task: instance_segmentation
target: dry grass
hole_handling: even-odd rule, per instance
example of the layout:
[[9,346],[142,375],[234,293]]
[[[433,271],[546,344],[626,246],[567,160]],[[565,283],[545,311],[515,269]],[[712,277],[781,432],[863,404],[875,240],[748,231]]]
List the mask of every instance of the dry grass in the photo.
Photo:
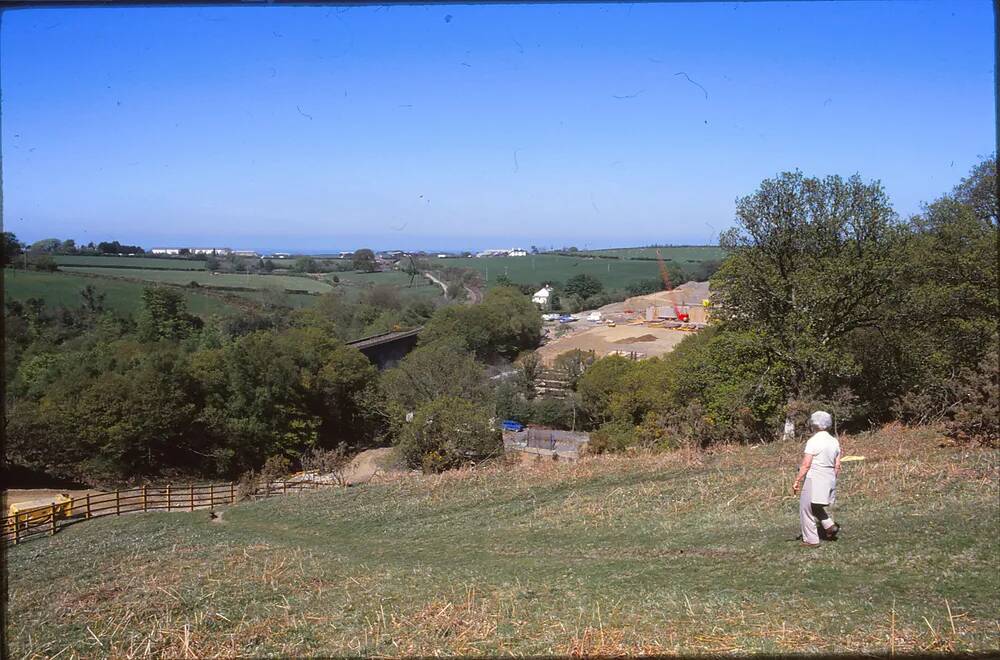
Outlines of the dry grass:
[[586,655],[712,652],[946,652],[995,649],[1000,645],[998,553],[994,527],[998,510],[998,451],[944,446],[935,430],[895,428],[843,440],[849,453],[867,455],[866,461],[845,466],[836,515],[846,528],[842,540],[811,552],[791,541],[797,531],[796,502],[788,491],[801,448],[793,443],[658,455],[602,456],[575,462],[507,463],[350,489],[295,495],[229,508],[221,525],[210,523],[204,513],[147,514],[93,521],[12,550],[9,559],[10,648],[13,656],[99,657],[354,654],[385,656],[512,653]]

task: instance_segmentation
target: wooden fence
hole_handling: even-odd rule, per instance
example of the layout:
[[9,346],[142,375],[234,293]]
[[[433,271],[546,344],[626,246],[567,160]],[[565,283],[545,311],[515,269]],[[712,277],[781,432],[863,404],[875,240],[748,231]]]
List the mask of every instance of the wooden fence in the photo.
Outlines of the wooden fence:
[[[213,509],[218,506],[233,504],[242,496],[236,483],[219,483],[154,486],[144,486],[76,497],[70,500],[27,509],[3,516],[2,538],[7,544],[16,544],[37,536],[52,535],[66,526],[94,518],[131,513],[157,511],[193,511],[197,509]],[[297,492],[331,486],[329,482],[303,481],[278,481],[259,487],[252,493],[244,494],[243,497],[254,498]]]

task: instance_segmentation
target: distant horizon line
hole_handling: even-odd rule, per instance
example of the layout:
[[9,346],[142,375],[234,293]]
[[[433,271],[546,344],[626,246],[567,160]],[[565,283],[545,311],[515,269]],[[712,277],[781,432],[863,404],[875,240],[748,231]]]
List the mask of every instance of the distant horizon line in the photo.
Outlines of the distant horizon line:
[[[343,253],[352,253],[359,249],[370,249],[376,253],[397,252],[410,253],[439,253],[444,254],[473,253],[494,250],[504,250],[523,249],[528,250],[528,256],[533,255],[528,248],[511,247],[507,248],[468,248],[464,249],[424,248],[417,249],[399,248],[377,248],[364,246],[351,249],[340,249],[324,248],[312,250],[266,247],[232,247],[224,245],[175,245],[157,244],[148,248],[142,247],[147,253],[154,249],[225,249],[234,252],[255,252],[262,255],[269,254],[287,254],[293,256],[331,256]],[[678,244],[623,245],[607,247],[577,247],[580,253],[626,249],[661,248],[718,248],[719,244],[697,243]],[[566,251],[564,247],[552,248],[539,249],[538,254]]]

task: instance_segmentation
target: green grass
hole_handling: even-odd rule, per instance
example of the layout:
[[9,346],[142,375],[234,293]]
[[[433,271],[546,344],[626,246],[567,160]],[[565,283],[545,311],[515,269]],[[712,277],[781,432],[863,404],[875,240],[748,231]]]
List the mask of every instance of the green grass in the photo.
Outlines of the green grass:
[[845,440],[847,451],[867,455],[868,461],[844,467],[835,515],[845,528],[841,539],[813,551],[797,544],[797,501],[787,493],[802,448],[798,443],[722,449],[714,453],[594,458],[571,464],[546,461],[281,497],[227,508],[219,525],[205,513],[138,514],[85,522],[8,551],[8,638],[12,655],[266,655],[595,654],[699,652],[878,652],[987,650],[1000,645],[998,548],[995,531],[998,508],[998,452],[939,447],[942,438],[930,429],[896,430]]
[[[725,256],[725,251],[717,246],[680,246],[678,247],[664,247],[660,248],[663,258],[668,261],[675,261],[679,264],[683,264],[714,260],[722,260]],[[656,248],[648,247],[635,247],[633,248],[619,248],[585,251],[584,254],[590,254],[632,259],[636,258],[651,259],[656,259]]]
[[112,268],[144,268],[170,270],[205,270],[205,262],[199,260],[172,258],[135,257],[70,255],[55,255],[54,260],[61,266],[86,266]]
[[524,257],[499,257],[435,259],[441,266],[470,268],[479,271],[484,277],[488,277],[488,286],[495,285],[496,277],[505,274],[516,283],[539,285],[544,282],[559,282],[564,284],[572,276],[582,273],[587,273],[599,279],[606,289],[623,289],[634,280],[659,279],[658,264],[654,261],[610,260],[580,257],[567,257],[555,255],[531,255]]
[[404,303],[421,299],[432,301],[442,297],[442,290],[425,278],[419,275],[414,278],[412,288],[410,284],[410,275],[400,271],[385,271],[372,273],[350,272],[343,272],[324,274],[324,280],[331,282],[334,275],[339,278],[339,284],[335,285],[337,289],[343,292],[349,299],[356,299],[363,292],[366,287],[377,285],[387,285],[397,288],[401,299]]
[[[141,294],[145,285],[140,282],[100,277],[89,277],[68,272],[44,272],[9,269],[4,269],[4,290],[6,299],[23,301],[32,298],[40,298],[51,306],[79,307],[83,302],[79,292],[89,283],[105,296],[104,306],[125,316],[138,311],[141,306]],[[239,310],[217,297],[191,291],[183,291],[190,313],[201,316],[232,313]]]
[[199,285],[222,288],[246,288],[258,290],[272,289],[277,291],[290,290],[298,290],[321,293],[331,290],[331,286],[325,282],[309,277],[299,277],[287,275],[273,275],[222,273],[215,275],[207,271],[185,271],[118,268],[112,269],[89,266],[66,266],[60,267],[68,272],[76,272],[139,280],[177,284],[187,284],[195,280]]

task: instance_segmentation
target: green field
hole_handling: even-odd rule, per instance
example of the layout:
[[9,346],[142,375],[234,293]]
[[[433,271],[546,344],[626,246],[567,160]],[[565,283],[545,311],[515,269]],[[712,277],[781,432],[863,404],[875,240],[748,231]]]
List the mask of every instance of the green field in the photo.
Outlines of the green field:
[[631,282],[648,279],[659,279],[658,264],[654,261],[613,260],[579,257],[567,257],[555,255],[531,255],[524,257],[498,257],[434,259],[433,262],[445,267],[462,267],[477,270],[487,279],[488,286],[493,286],[498,275],[506,274],[514,283],[538,285],[544,282],[565,282],[574,275],[586,273],[599,279],[606,289],[623,289]]
[[54,260],[61,266],[85,266],[111,268],[117,269],[122,268],[145,268],[171,270],[205,270],[205,262],[199,260],[168,258],[136,257],[101,256],[69,255],[54,255]]
[[[88,283],[105,295],[105,307],[127,316],[139,310],[141,303],[141,294],[145,284],[136,282],[99,277],[88,277],[65,272],[43,272],[8,269],[4,269],[4,290],[6,299],[23,301],[29,298],[41,298],[50,306],[79,307],[82,303],[80,292]],[[183,291],[190,312],[202,316],[236,311],[235,307],[216,297],[191,291]]]
[[164,657],[491,654],[835,653],[948,652],[997,649],[1000,644],[1000,547],[997,543],[998,451],[943,446],[943,437],[927,428],[844,438],[848,452],[866,455],[868,461],[844,465],[834,514],[843,527],[840,540],[812,550],[798,545],[797,499],[787,493],[802,451],[799,443],[721,448],[718,452],[602,457],[572,463],[545,461],[287,496],[227,508],[217,523],[201,512],[136,514],[81,523],[8,550],[8,640],[12,657],[149,655]]
[[166,283],[186,285],[193,281],[203,286],[223,288],[245,288],[261,290],[271,289],[279,291],[296,290],[318,293],[329,292],[332,288],[328,283],[309,277],[300,277],[288,275],[275,275],[222,273],[215,275],[207,271],[180,271],[116,268],[112,269],[88,266],[63,266],[65,272],[75,272]]
[[356,298],[363,292],[366,287],[377,285],[388,285],[398,289],[401,301],[405,303],[410,301],[423,299],[431,301],[442,297],[443,293],[439,287],[431,283],[424,277],[418,275],[414,278],[412,288],[410,284],[410,275],[400,271],[387,271],[371,273],[351,272],[341,272],[323,275],[325,280],[332,283],[332,278],[335,274],[339,279],[339,284],[335,285],[337,289],[352,299]]
[[[713,260],[721,261],[725,256],[725,252],[722,248],[715,246],[681,246],[679,247],[665,247],[659,248],[664,259],[682,264]],[[599,250],[589,250],[582,253],[603,256],[612,256],[629,259],[639,258],[646,259],[656,259],[656,248],[650,247],[637,247],[635,248],[618,248]]]

